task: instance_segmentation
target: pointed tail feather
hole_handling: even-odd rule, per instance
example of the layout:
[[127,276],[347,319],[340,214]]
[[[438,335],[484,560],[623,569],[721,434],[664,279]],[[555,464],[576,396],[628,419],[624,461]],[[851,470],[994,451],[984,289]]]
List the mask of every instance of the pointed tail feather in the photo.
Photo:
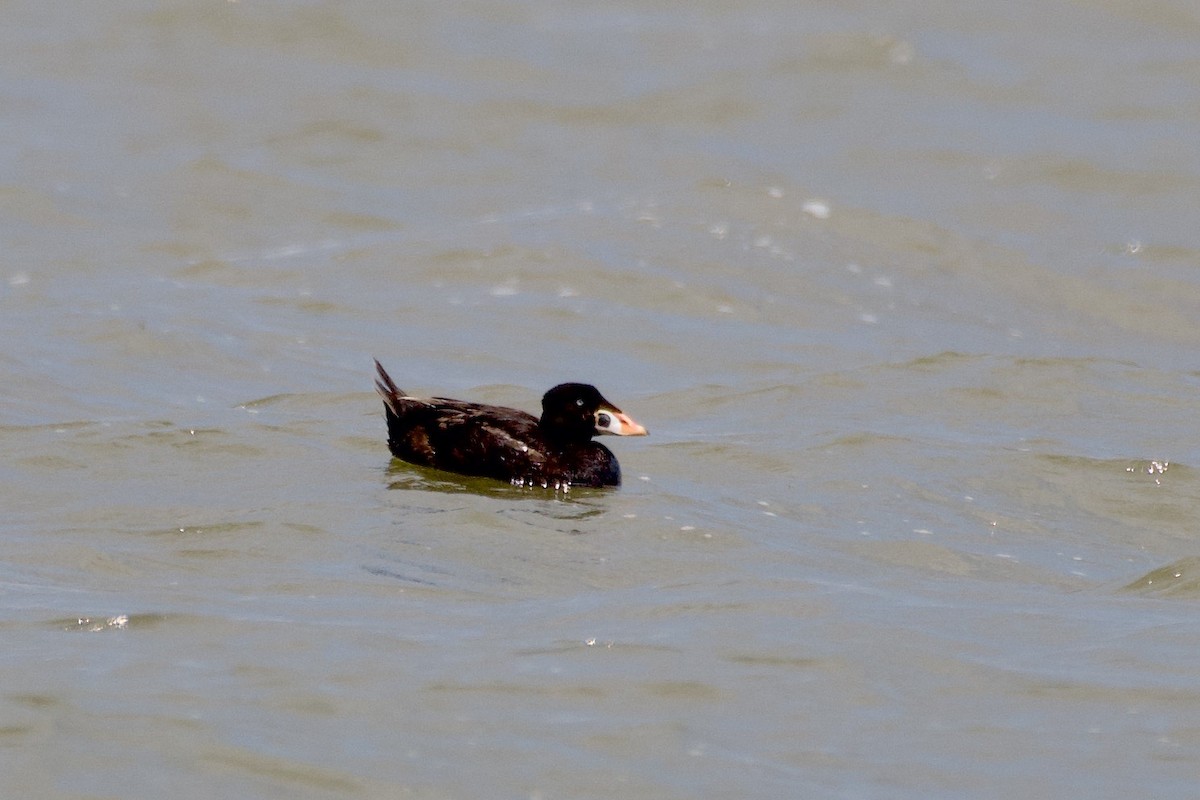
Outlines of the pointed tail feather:
[[374,362],[377,369],[377,378],[374,386],[388,408],[394,414],[398,413],[394,402],[405,396],[403,392],[396,385],[379,361],[375,358]]

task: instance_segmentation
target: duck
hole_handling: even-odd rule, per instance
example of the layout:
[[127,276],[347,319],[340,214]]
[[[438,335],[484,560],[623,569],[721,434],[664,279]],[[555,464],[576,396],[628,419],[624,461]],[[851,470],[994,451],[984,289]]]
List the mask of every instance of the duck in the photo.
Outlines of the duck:
[[621,467],[610,449],[592,439],[597,435],[645,436],[649,431],[603,397],[594,386],[582,383],[560,383],[543,395],[540,418],[519,409],[440,397],[420,398],[401,391],[377,359],[375,388],[384,402],[390,453],[402,461],[463,475],[489,477],[516,485],[569,490],[571,486],[612,487],[621,485]]

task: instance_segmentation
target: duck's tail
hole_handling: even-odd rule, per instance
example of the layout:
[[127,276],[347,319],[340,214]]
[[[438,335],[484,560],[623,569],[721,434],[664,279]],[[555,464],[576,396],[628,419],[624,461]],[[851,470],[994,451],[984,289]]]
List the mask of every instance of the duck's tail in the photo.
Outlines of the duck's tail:
[[401,446],[404,436],[404,425],[401,419],[401,412],[404,408],[404,401],[414,399],[407,396],[395,383],[377,359],[375,363],[377,371],[375,387],[384,404],[388,436],[387,445],[394,456],[403,457],[403,451]]
[[389,413],[389,419],[398,414],[397,403],[406,394],[398,388],[390,376],[376,358],[374,362],[377,370],[377,377],[375,383],[376,390],[382,399]]

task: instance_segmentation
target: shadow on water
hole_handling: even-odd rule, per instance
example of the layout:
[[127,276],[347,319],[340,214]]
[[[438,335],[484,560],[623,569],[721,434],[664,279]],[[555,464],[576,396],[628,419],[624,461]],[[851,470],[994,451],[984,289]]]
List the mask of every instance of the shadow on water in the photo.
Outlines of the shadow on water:
[[1193,556],[1183,558],[1149,572],[1123,587],[1124,591],[1148,597],[1167,598],[1193,600],[1200,599],[1200,557]]
[[[607,501],[615,490],[587,487],[573,488],[569,490],[513,485],[489,478],[468,476],[410,464],[394,458],[387,468],[388,490],[410,493],[412,502],[403,502],[406,511],[421,513],[451,513],[493,514],[523,524],[569,534],[581,534],[590,532],[578,526],[585,521],[601,519],[609,509]],[[468,501],[475,498],[493,501],[502,501],[500,507],[491,507],[490,503],[479,505],[472,503],[447,505],[446,501],[456,497]]]
[[578,589],[579,573],[606,551],[593,552],[592,535],[610,529],[627,520],[614,512],[615,492],[597,489],[563,491],[514,486],[496,480],[459,475],[393,460],[385,470],[389,524],[370,544],[363,567],[368,574],[412,588],[434,591],[506,596],[512,593],[572,591]]
[[582,503],[606,496],[615,490],[610,488],[574,487],[567,489],[557,489],[553,486],[521,486],[486,477],[470,476],[411,464],[393,458],[387,469],[388,490],[411,490],[433,492],[445,494],[469,494],[493,498]]

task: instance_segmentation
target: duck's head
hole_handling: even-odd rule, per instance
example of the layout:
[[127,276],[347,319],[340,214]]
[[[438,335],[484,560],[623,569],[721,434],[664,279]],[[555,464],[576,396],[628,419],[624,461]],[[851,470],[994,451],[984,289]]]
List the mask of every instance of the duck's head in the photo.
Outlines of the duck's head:
[[552,388],[543,396],[540,426],[548,437],[573,441],[585,441],[597,435],[607,434],[625,436],[636,436],[647,435],[646,429],[604,398],[596,388],[588,384],[566,383]]

